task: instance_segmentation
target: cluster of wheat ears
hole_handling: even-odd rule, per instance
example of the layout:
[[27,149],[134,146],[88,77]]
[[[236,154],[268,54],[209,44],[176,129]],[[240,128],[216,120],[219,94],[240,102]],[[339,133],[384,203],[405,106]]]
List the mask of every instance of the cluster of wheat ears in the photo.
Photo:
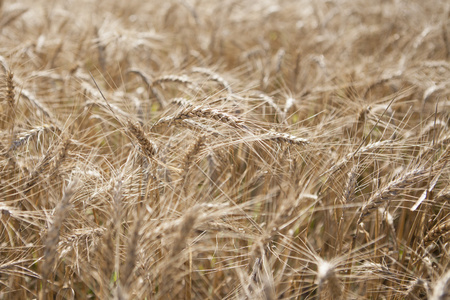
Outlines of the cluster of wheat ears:
[[439,299],[450,299],[450,3],[446,1],[366,0],[244,0],[228,1],[172,0],[168,1],[112,0],[0,1],[0,299]]

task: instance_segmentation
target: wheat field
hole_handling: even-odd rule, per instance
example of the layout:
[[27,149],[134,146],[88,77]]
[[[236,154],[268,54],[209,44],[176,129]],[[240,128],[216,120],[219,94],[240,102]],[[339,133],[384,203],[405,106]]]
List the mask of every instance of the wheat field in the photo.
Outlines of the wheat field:
[[164,1],[78,0],[0,1],[0,299],[442,299],[450,299],[450,5],[449,1],[391,0],[259,0],[172,0]]

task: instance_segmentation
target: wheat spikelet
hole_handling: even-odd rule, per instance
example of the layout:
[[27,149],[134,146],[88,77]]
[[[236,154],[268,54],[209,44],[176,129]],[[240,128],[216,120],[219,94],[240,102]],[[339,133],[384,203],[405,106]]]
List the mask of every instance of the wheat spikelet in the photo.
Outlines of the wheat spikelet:
[[182,160],[181,167],[181,169],[183,173],[183,177],[186,176],[195,158],[200,151],[205,145],[204,143],[205,137],[206,136],[201,136],[196,139],[196,142],[191,145],[190,145],[185,154]]
[[11,151],[16,150],[20,147],[28,143],[31,139],[35,138],[39,138],[39,136],[47,132],[51,132],[55,133],[59,132],[58,128],[56,127],[52,124],[45,124],[41,126],[38,126],[30,130],[20,133],[17,139],[13,141],[8,151]]
[[4,59],[6,58],[0,55],[0,64],[2,68],[4,73],[7,74],[10,69],[6,59]]
[[14,74],[10,71],[7,72],[6,82],[7,86],[6,97],[6,101],[11,108],[14,109],[15,103],[15,92],[14,90],[15,86],[13,78],[14,78]]
[[223,135],[214,129],[209,127],[205,125],[194,121],[189,119],[185,119],[180,123],[180,126],[185,127],[191,130],[196,131],[204,132],[212,135],[216,137],[223,136]]
[[163,97],[158,91],[158,90],[154,88],[152,82],[147,74],[143,71],[139,69],[133,68],[134,69],[130,69],[126,72],[138,75],[144,82],[147,88],[155,98],[157,100],[161,107],[165,107],[166,103]]
[[[424,239],[424,244],[428,244],[435,241],[436,240],[440,237],[445,237],[449,234],[450,230],[450,219],[449,221],[443,222],[445,223],[438,224],[431,229],[426,235]],[[450,236],[447,237],[450,238]]]
[[205,68],[196,67],[191,69],[193,73],[198,73],[203,74],[208,76],[208,80],[215,81],[221,85],[222,85],[225,90],[226,90],[228,94],[233,94],[233,92],[230,85],[223,77],[209,69]]
[[283,60],[286,54],[286,51],[282,48],[277,51],[276,56],[275,72],[276,74],[280,72],[282,67]]
[[434,285],[432,293],[429,298],[431,300],[444,300],[449,299],[450,295],[450,270],[446,271],[434,284]]
[[[287,133],[282,133],[270,130],[266,134],[268,138],[269,139],[274,140],[278,142],[286,143],[292,145],[297,145],[304,146],[310,144],[310,143],[307,139],[298,137],[295,136]],[[264,136],[265,135],[261,136],[264,137]]]
[[263,100],[273,108],[274,108],[278,116],[283,116],[283,112],[280,108],[275,102],[273,98],[263,93],[258,93],[257,96]]
[[351,171],[347,174],[348,177],[343,194],[342,200],[343,204],[350,203],[355,193],[355,188],[357,184],[358,173],[358,166],[354,166]]
[[166,125],[178,124],[187,119],[195,118],[202,118],[211,119],[228,125],[235,128],[241,129],[248,130],[248,128],[241,119],[224,112],[214,109],[201,106],[192,106],[184,109],[176,115],[162,118],[156,122],[153,126],[153,128]]
[[128,120],[127,125],[128,131],[132,134],[134,138],[136,138],[143,152],[148,158],[153,159],[157,152],[157,146],[151,141],[147,138],[143,130],[138,124],[134,124],[131,120]]
[[429,290],[429,286],[428,282],[420,278],[418,278],[411,282],[411,283],[406,291],[406,297],[414,297],[414,295],[418,289],[423,288],[424,288],[428,291]]
[[66,160],[68,151],[70,146],[72,143],[72,141],[70,139],[66,138],[61,144],[58,149],[57,151],[56,158],[54,165],[51,172],[52,176],[54,176],[60,167],[62,163]]
[[355,151],[347,154],[347,155],[338,162],[332,166],[329,170],[322,174],[323,175],[330,172],[330,176],[343,167],[351,160],[357,156],[366,155],[368,155],[375,151],[386,149],[384,147],[387,145],[391,144],[395,141],[391,140],[383,140],[385,141],[374,142],[362,147]]
[[335,268],[333,264],[324,260],[320,259],[317,261],[318,266],[317,283],[319,287],[319,294],[327,287],[328,293],[330,298],[335,299],[341,299],[343,294],[342,287],[341,283],[336,274]]
[[28,193],[33,187],[37,182],[42,173],[46,170],[54,156],[54,147],[50,147],[46,152],[43,158],[35,168],[29,176],[25,185],[24,189],[24,193]]
[[14,138],[14,127],[16,116],[16,108],[15,93],[14,89],[15,87],[13,78],[14,76],[12,72],[8,70],[6,78],[6,94],[5,99],[7,103],[8,108],[7,113],[7,122],[9,126],[10,135],[11,137],[11,142]]
[[195,225],[199,216],[198,217],[198,212],[196,212],[193,208],[188,211],[185,214],[179,226],[179,230],[175,239],[173,243],[172,251],[172,255],[177,255],[184,249],[186,245],[186,241],[189,237],[189,236]]
[[192,85],[193,83],[187,76],[183,75],[184,76],[170,75],[166,75],[154,79],[154,80],[151,85],[152,87],[166,83],[171,83],[169,82],[177,83],[185,85]]
[[97,228],[86,228],[74,230],[71,235],[67,236],[64,238],[60,238],[58,245],[58,250],[62,253],[69,251],[69,249],[73,248],[73,245],[78,243],[81,241],[92,240],[100,238],[103,236],[106,230],[102,226]]
[[104,297],[110,296],[112,291],[111,278],[114,275],[118,275],[119,269],[119,258],[118,247],[120,243],[121,233],[121,227],[123,212],[123,183],[122,176],[120,173],[118,177],[114,182],[112,198],[112,210],[111,215],[103,235],[103,242],[99,250],[98,255],[101,262],[102,260],[101,269],[101,292]]
[[174,273],[178,272],[178,266],[182,259],[181,255],[183,250],[186,246],[186,242],[188,239],[198,219],[198,215],[194,208],[190,208],[184,215],[179,223],[178,231],[176,232],[171,249],[172,258],[165,266],[164,273],[162,279],[163,286],[161,288],[161,294],[164,295],[167,293],[171,293],[173,286],[177,283],[175,278],[179,275]]
[[135,268],[137,260],[137,255],[138,243],[140,238],[140,234],[139,232],[141,228],[141,219],[138,217],[136,222],[131,232],[131,236],[128,243],[127,254],[126,260],[122,269],[121,276],[121,280],[126,292],[128,290],[130,285],[133,278],[133,272]]
[[172,104],[175,104],[182,107],[191,107],[193,104],[188,100],[187,99],[178,97],[179,98],[173,98],[171,101]]
[[448,127],[447,123],[442,120],[439,120],[439,119],[435,121],[430,121],[430,122],[426,124],[422,130],[421,135],[423,136],[427,135],[430,131],[437,129],[442,128],[442,130],[447,130],[448,128]]
[[106,112],[110,112],[110,109],[112,109],[114,113],[118,114],[120,116],[125,118],[129,118],[130,117],[128,113],[124,111],[115,105],[111,103],[105,104],[94,100],[92,101],[86,101],[85,106],[88,108],[93,106],[97,106],[103,108]]
[[288,113],[290,109],[294,106],[295,100],[294,98],[290,97],[289,96],[286,100],[285,105],[283,112],[283,118],[285,122],[287,121]]
[[[366,217],[375,209],[384,203],[386,203],[397,195],[399,191],[413,184],[421,181],[427,177],[430,173],[431,167],[427,168],[421,167],[422,168],[417,168],[407,172],[400,176],[396,179],[388,183],[383,187],[377,190],[369,199],[366,204],[362,207],[360,215],[357,224],[361,224]],[[439,168],[437,165],[435,168]]]
[[64,193],[60,203],[56,206],[53,218],[53,222],[48,230],[47,235],[45,241],[44,255],[43,257],[44,263],[42,267],[42,272],[43,292],[46,293],[46,284],[49,279],[50,274],[53,270],[57,255],[56,254],[57,246],[59,242],[61,226],[65,218],[66,212],[69,207],[70,201],[74,194],[75,194],[78,181],[77,179],[73,179],[67,186],[64,191]]
[[58,127],[59,128],[61,127],[56,124],[60,124],[59,123],[53,116],[49,109],[45,107],[42,103],[39,102],[33,94],[29,91],[25,89],[21,88],[20,91],[20,95],[26,99],[35,107],[45,116],[49,119],[53,125]]

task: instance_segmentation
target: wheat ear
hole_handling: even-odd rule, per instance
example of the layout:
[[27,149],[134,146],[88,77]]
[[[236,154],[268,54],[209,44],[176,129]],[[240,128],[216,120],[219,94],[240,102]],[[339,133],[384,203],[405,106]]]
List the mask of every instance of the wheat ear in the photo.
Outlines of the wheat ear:
[[244,123],[244,121],[239,118],[218,110],[201,106],[194,106],[192,107],[188,107],[184,109],[176,115],[162,118],[155,123],[153,127],[157,127],[165,125],[179,124],[184,120],[194,118],[201,118],[212,119],[219,122],[223,123],[235,128],[241,129],[248,130],[248,128]]
[[434,285],[432,294],[429,299],[432,300],[448,300],[450,297],[450,270],[449,270],[445,273],[444,273]]
[[[368,215],[382,204],[387,202],[395,197],[399,191],[415,183],[422,181],[430,173],[431,167],[427,168],[420,168],[414,169],[404,174],[398,178],[390,182],[380,189],[373,194],[369,199],[367,203],[362,207],[360,215],[357,224],[361,224]],[[438,165],[434,167],[438,169]]]
[[214,81],[218,83],[223,86],[223,88],[229,93],[227,94],[232,94],[233,92],[229,83],[221,76],[213,71],[206,68],[194,67],[193,69],[192,67],[192,72],[207,75],[209,80]]
[[341,299],[343,292],[341,283],[336,274],[335,266],[329,262],[326,261],[319,258],[318,263],[318,268],[317,281],[319,288],[319,294],[327,287],[329,294],[330,299]]
[[76,191],[78,180],[74,178],[65,189],[61,202],[57,206],[54,213],[53,217],[53,221],[48,231],[45,241],[44,246],[44,255],[43,259],[44,263],[42,269],[42,275],[43,289],[44,295],[46,292],[46,284],[50,274],[53,270],[57,255],[56,251],[60,236],[60,232],[63,221],[64,221],[67,210],[69,207],[69,203]]
[[436,240],[440,237],[443,236],[447,236],[450,232],[450,220],[447,220],[449,221],[439,224],[438,224],[431,229],[427,234],[424,239],[424,244],[428,244]]
[[138,142],[141,148],[141,149],[148,158],[153,159],[157,152],[157,146],[151,141],[147,138],[141,126],[132,122],[131,120],[128,120],[127,125],[128,130]]
[[17,139],[12,142],[10,147],[8,151],[12,151],[15,150],[29,142],[32,139],[38,137],[43,134],[47,132],[59,132],[58,128],[53,125],[43,124],[45,125],[35,127],[30,130],[20,133]]

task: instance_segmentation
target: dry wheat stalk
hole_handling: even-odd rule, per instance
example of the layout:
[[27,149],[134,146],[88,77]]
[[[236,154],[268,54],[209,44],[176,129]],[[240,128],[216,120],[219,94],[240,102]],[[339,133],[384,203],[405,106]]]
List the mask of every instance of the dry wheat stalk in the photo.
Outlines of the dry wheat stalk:
[[[10,151],[6,150],[5,146],[0,142],[0,156],[2,156],[6,158],[7,159],[7,163],[4,165],[11,165],[13,168],[14,170],[19,165],[15,157]],[[20,167],[18,168],[22,169],[22,167]]]
[[445,188],[439,192],[439,194],[435,197],[436,201],[440,202],[444,202],[445,200],[449,201],[450,199],[450,186],[446,188]]
[[181,219],[177,233],[176,231],[171,250],[172,259],[167,262],[163,271],[162,280],[163,284],[160,291],[161,295],[165,295],[167,293],[171,293],[173,287],[177,282],[178,272],[179,274],[178,265],[183,260],[181,256],[185,247],[186,247],[186,243],[198,219],[198,212],[195,211],[195,208],[190,208]]
[[179,255],[181,251],[185,248],[187,240],[197,221],[198,217],[198,212],[193,208],[186,212],[182,219],[179,226],[179,230],[175,239],[173,243],[172,252],[173,256]]
[[447,134],[438,140],[430,146],[424,147],[420,151],[417,156],[417,160],[425,159],[428,155],[437,153],[440,148],[444,148],[445,149],[450,143],[450,134]]
[[129,114],[121,109],[115,105],[111,103],[106,104],[98,102],[99,101],[94,100],[92,101],[86,101],[85,106],[88,108],[93,106],[97,106],[103,108],[106,112],[110,112],[110,109],[112,109],[114,113],[115,113],[125,118],[129,118],[130,116]]

